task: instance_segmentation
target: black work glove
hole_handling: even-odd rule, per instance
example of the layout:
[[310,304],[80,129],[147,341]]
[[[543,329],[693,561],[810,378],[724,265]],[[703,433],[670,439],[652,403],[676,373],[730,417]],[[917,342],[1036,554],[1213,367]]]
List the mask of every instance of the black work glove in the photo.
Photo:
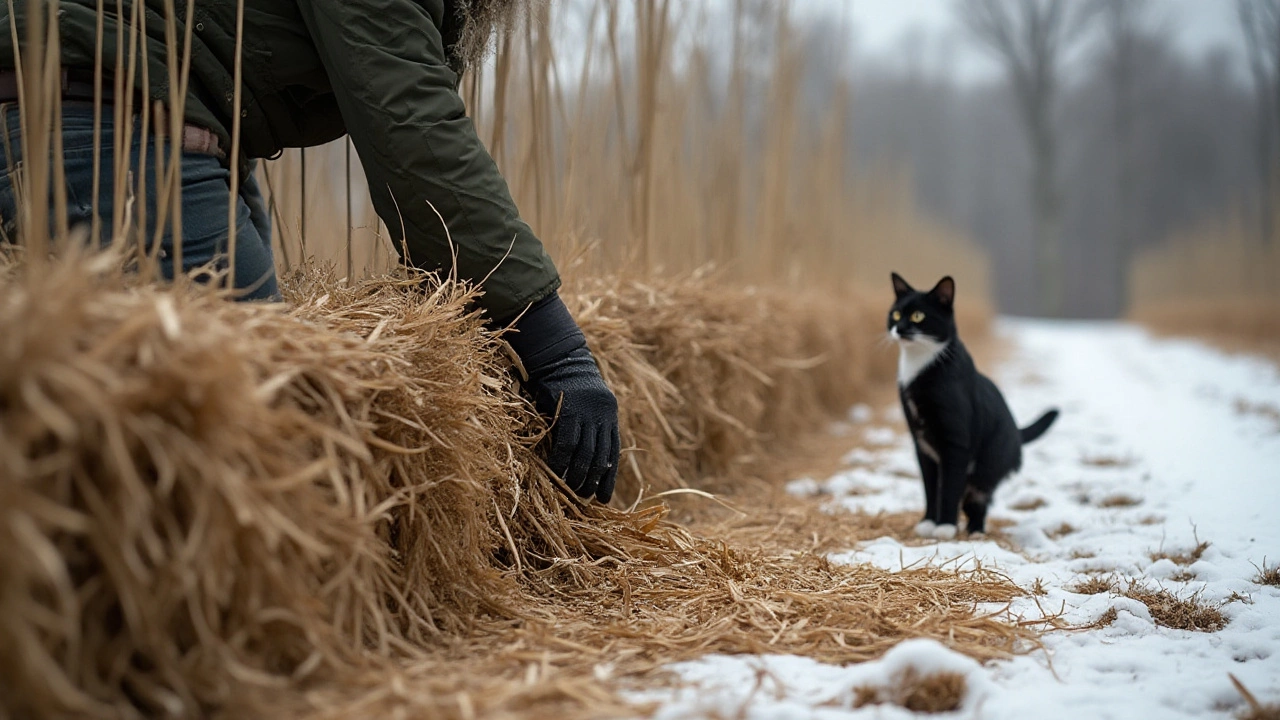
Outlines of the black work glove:
[[519,357],[529,378],[522,383],[532,397],[537,411],[552,423],[546,450],[548,466],[579,496],[588,498],[593,495],[604,504],[612,498],[619,464],[620,444],[617,400],[604,381],[582,333],[558,295],[554,294],[532,306],[516,322],[506,338]]

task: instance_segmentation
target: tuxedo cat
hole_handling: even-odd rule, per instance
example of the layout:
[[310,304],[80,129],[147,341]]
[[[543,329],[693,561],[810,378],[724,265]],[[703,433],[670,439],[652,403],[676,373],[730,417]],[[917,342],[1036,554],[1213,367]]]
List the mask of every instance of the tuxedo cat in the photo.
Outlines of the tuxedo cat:
[[898,382],[903,411],[914,441],[925,490],[926,508],[924,518],[915,528],[916,535],[948,540],[956,536],[959,512],[963,504],[969,534],[984,532],[987,508],[997,485],[1021,466],[1023,445],[1040,437],[1058,417],[1058,410],[1050,410],[1028,427],[1019,430],[1003,397],[992,381],[980,374],[958,335],[953,312],[955,281],[945,276],[930,292],[915,291],[899,274],[892,273],[895,301],[888,315],[887,331],[900,348]]

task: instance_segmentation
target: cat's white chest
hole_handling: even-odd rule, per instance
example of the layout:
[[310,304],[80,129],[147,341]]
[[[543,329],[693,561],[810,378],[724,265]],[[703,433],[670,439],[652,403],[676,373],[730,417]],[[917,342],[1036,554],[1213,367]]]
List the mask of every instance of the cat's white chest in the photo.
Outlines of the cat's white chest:
[[947,343],[942,343],[926,338],[919,338],[911,342],[899,342],[900,355],[899,360],[898,381],[900,386],[905,387],[909,386],[917,376],[938,359],[947,347]]

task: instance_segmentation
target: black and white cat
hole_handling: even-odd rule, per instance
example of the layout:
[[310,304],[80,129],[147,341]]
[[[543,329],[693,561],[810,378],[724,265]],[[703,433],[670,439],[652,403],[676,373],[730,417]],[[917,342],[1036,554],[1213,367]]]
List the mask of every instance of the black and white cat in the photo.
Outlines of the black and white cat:
[[924,518],[915,528],[916,535],[946,540],[956,537],[959,512],[963,504],[969,534],[984,532],[987,509],[997,485],[1022,466],[1022,446],[1040,437],[1058,417],[1058,410],[1048,411],[1027,428],[1019,430],[1003,397],[992,381],[980,374],[958,335],[954,315],[955,281],[946,276],[929,292],[915,291],[898,273],[891,274],[896,298],[887,319],[887,331],[900,348],[898,382],[903,411],[914,441],[925,490],[926,508]]

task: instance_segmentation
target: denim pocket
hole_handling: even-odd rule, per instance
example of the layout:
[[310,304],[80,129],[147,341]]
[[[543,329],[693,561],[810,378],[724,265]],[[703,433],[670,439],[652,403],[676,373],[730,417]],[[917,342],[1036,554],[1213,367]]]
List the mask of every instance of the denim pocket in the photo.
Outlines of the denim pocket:
[[15,243],[17,239],[17,215],[16,200],[13,185],[13,181],[7,170],[0,168],[0,242]]
[[113,121],[114,109],[109,105],[104,105],[99,126],[96,133],[92,105],[78,103],[63,107],[62,130],[63,155],[91,155],[94,149],[94,138],[101,136],[101,148],[110,148],[113,144]]

